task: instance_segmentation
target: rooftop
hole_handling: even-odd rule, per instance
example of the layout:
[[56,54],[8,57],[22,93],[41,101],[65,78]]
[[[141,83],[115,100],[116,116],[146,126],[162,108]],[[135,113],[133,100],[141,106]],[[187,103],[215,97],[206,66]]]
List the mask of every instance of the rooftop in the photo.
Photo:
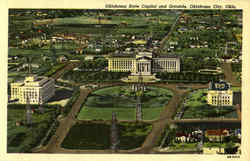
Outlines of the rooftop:
[[213,82],[213,81],[209,83],[209,90],[215,90],[222,91],[230,89],[230,84],[224,81]]
[[144,56],[149,56],[155,58],[179,58],[179,56],[175,55],[165,55],[167,54],[161,55],[157,55],[153,53],[145,52],[140,52],[137,54],[127,54],[123,53],[115,54],[110,55],[110,58],[120,58],[118,57],[123,58],[135,58],[139,56],[146,55]]

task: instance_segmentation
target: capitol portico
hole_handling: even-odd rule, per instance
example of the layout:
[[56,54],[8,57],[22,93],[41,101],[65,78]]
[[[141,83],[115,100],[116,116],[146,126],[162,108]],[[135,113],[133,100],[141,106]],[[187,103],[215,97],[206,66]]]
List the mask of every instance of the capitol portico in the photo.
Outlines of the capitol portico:
[[108,58],[108,69],[109,71],[118,72],[131,72],[131,76],[139,76],[137,75],[146,76],[153,76],[153,73],[160,72],[180,72],[180,58],[176,56],[162,55],[155,55],[149,52],[139,52],[137,55],[133,54],[117,54],[113,55]]
[[136,55],[136,64],[134,72],[131,74],[136,75],[140,74],[143,75],[151,75],[152,69],[151,71],[152,67],[151,68],[152,64],[152,53],[142,52],[144,53],[138,53],[140,54]]

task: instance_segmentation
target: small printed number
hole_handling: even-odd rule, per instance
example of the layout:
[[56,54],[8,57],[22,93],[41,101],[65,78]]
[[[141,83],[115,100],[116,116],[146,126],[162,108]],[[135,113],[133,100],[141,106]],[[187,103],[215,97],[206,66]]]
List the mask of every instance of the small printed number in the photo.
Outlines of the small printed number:
[[240,156],[238,155],[228,155],[227,158],[240,158]]

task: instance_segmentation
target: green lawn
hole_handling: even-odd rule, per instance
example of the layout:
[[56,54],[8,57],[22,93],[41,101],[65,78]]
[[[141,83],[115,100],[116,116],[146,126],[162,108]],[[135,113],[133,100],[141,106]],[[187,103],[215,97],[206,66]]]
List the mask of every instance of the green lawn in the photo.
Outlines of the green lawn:
[[[168,150],[197,150],[197,143],[174,143],[173,145],[169,146],[170,149]],[[224,148],[226,147],[226,143],[204,143],[204,145],[202,146],[207,147],[219,147]]]
[[[118,120],[135,120],[135,114],[136,100],[135,93],[130,91],[129,86],[117,86],[115,87],[109,87],[101,89],[95,91],[88,97],[79,114],[78,117],[79,120],[91,120],[96,119],[111,120],[112,112],[116,112]],[[149,86],[151,87],[147,87],[147,92],[146,90],[142,99],[142,103],[143,119],[146,120],[154,120],[158,118],[161,112],[172,96],[172,92],[167,89],[155,87]]]
[[[62,144],[62,147],[68,149],[79,149],[86,150],[90,149],[101,150],[110,149],[111,144],[110,141],[110,123],[95,123],[85,122],[83,123],[76,123],[70,130],[68,134],[65,138]],[[151,131],[152,127],[150,124],[146,123],[119,123],[118,126],[118,138],[121,142],[117,145],[119,149],[133,149],[138,147],[141,146],[149,132]]]
[[12,77],[21,76],[25,76],[23,75],[27,74],[27,72],[9,72],[8,75],[8,77]]
[[79,112],[78,119],[81,120],[91,120],[96,119],[111,120],[112,118],[112,112],[114,112],[117,114],[117,118],[120,120],[135,120],[135,108],[101,108],[97,108],[84,106],[80,113]]
[[103,124],[85,123],[77,123],[71,128],[68,134],[65,138],[61,145],[63,148],[72,149],[94,149],[98,150],[103,149],[109,149],[110,145],[110,133],[109,135],[110,130],[110,126],[107,124]]
[[141,146],[146,138],[146,136],[150,133],[152,129],[152,125],[147,123],[120,123],[119,126],[119,138],[120,140],[119,149],[123,149],[125,150],[137,148]]
[[174,143],[173,145],[169,146],[170,150],[196,150],[197,144],[198,143]]

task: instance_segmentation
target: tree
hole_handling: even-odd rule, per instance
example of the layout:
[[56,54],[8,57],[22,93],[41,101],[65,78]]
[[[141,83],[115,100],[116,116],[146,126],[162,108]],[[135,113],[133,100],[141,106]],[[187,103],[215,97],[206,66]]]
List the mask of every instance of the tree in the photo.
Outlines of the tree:
[[236,146],[235,145],[231,140],[230,142],[226,144],[225,150],[225,154],[236,154],[237,150],[238,152],[238,147]]

